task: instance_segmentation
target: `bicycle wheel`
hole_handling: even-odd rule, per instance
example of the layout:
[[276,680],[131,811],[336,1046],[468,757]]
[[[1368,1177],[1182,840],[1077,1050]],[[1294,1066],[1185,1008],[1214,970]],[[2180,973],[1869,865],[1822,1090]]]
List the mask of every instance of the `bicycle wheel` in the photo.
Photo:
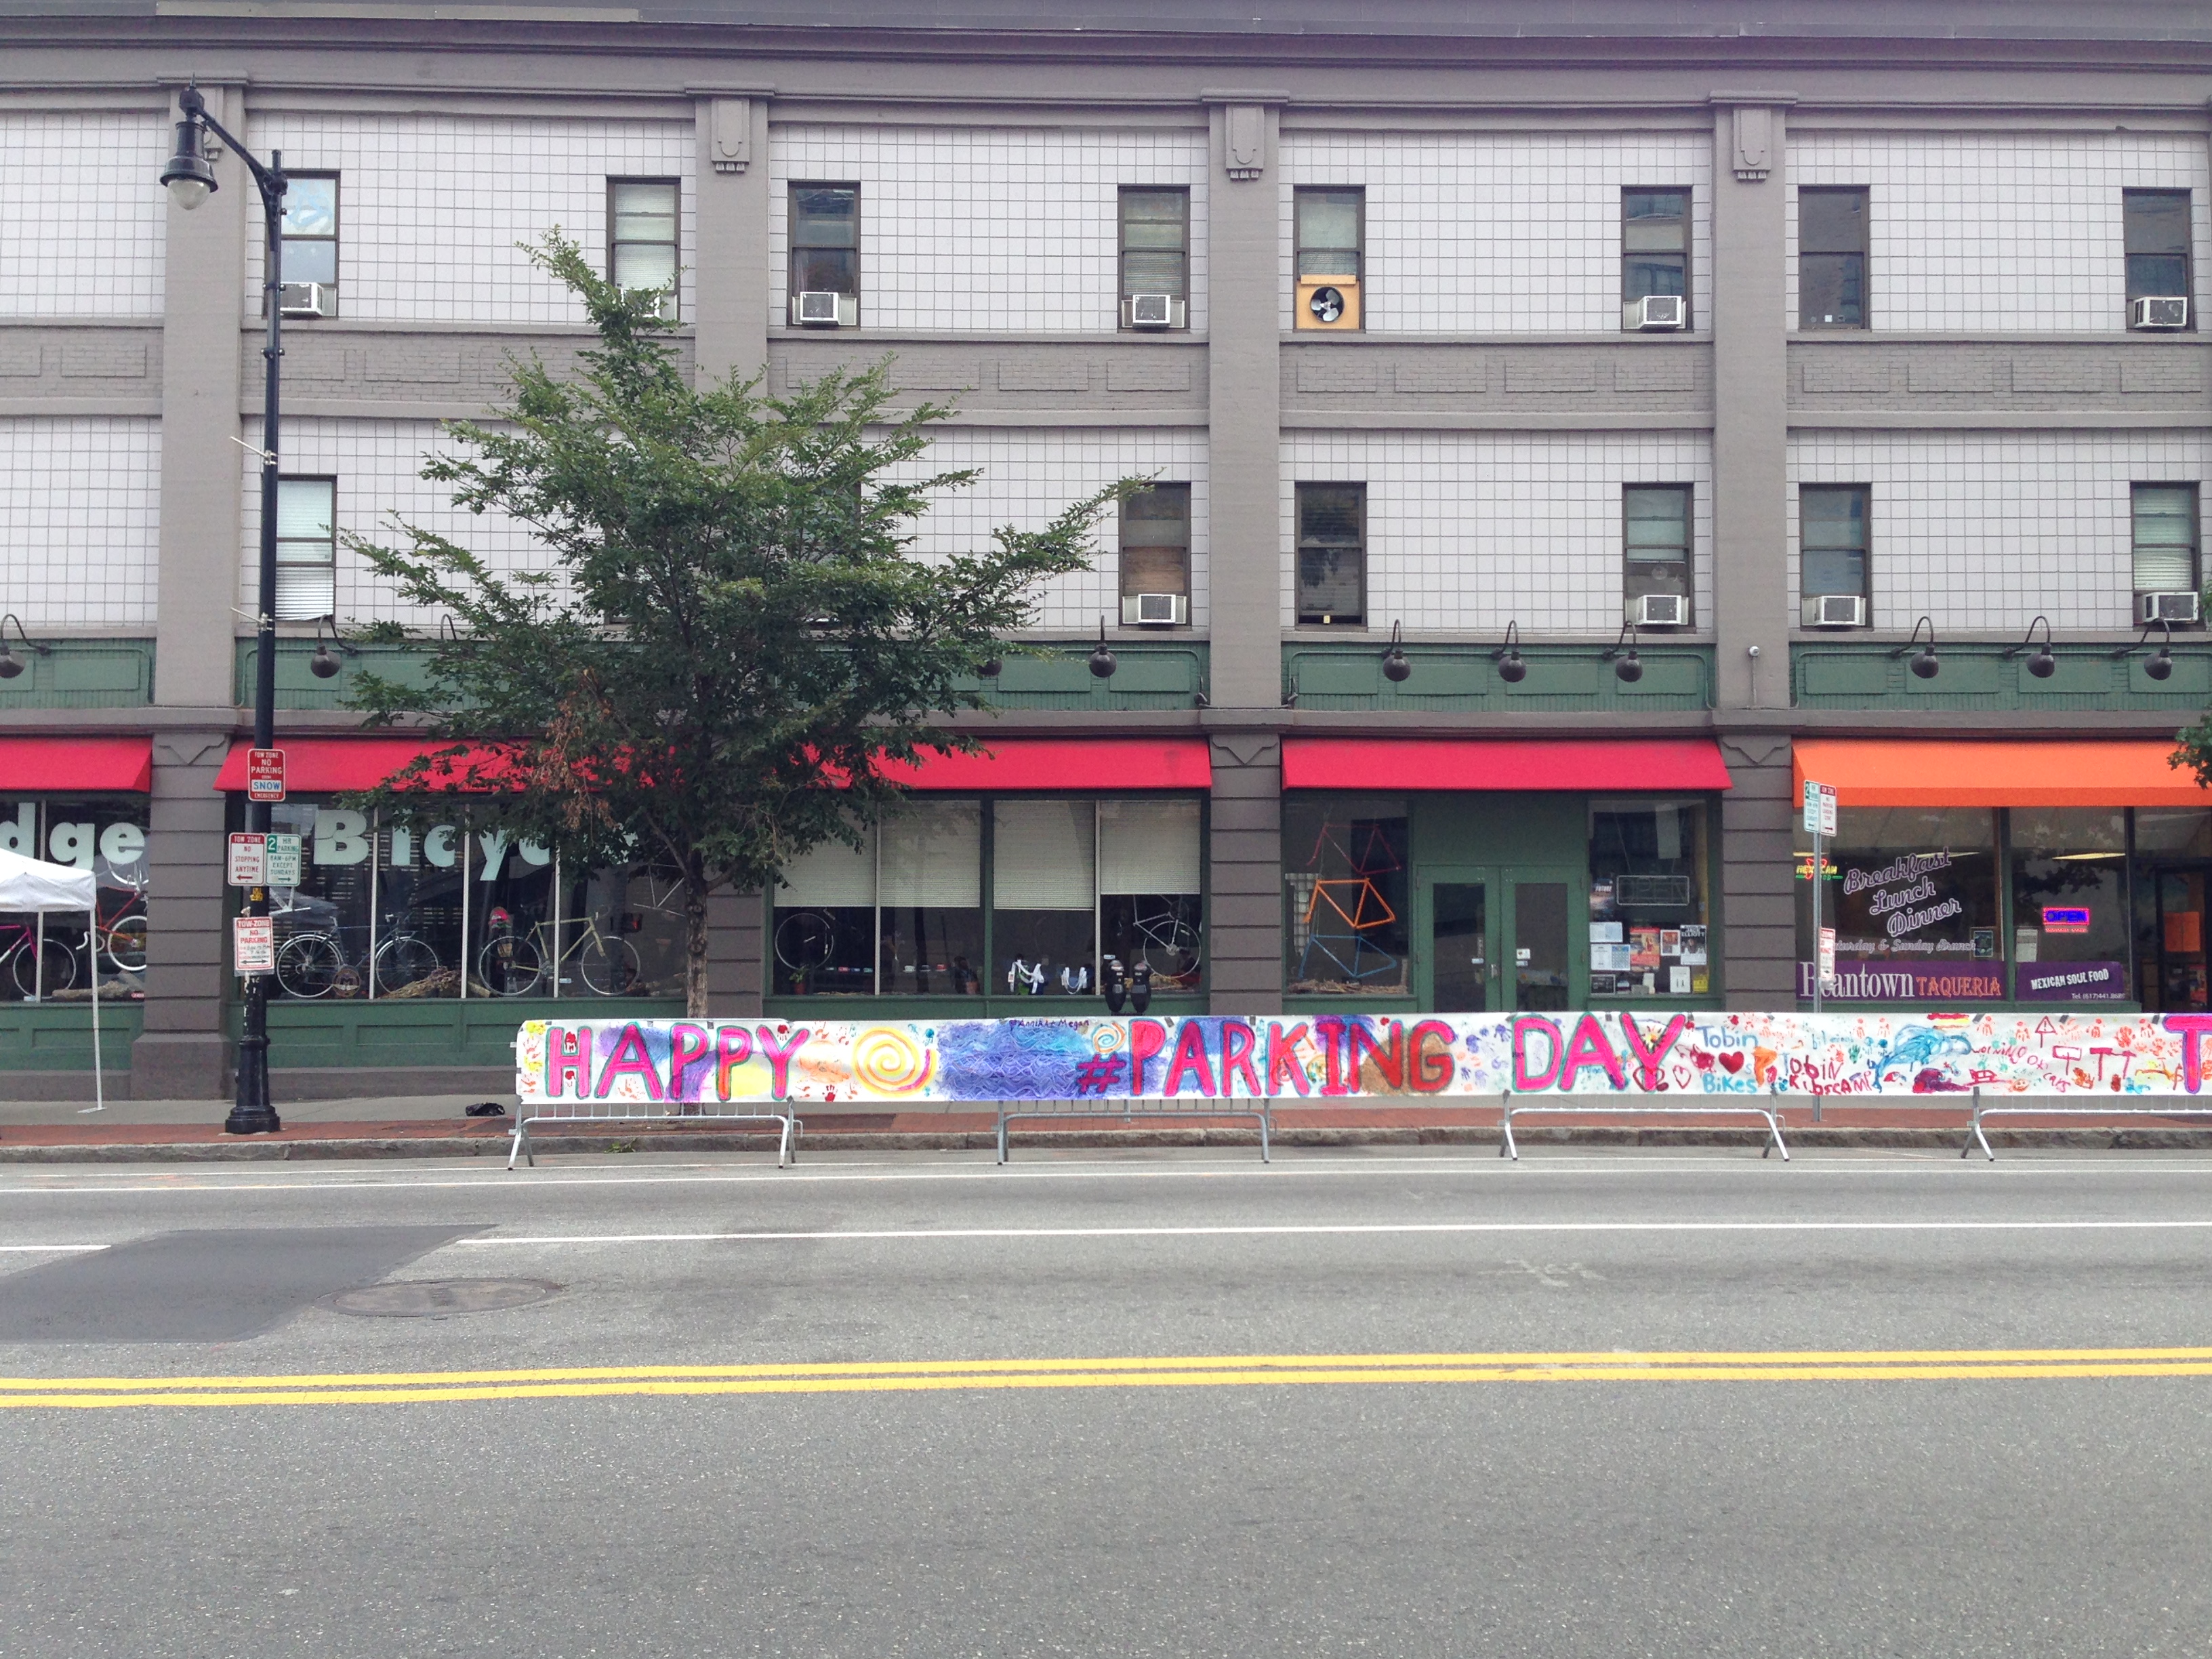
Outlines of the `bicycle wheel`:
[[379,994],[391,995],[428,979],[440,971],[441,965],[433,948],[412,935],[396,935],[380,945],[373,966],[373,979]]
[[135,972],[143,969],[146,961],[147,918],[142,915],[124,917],[108,929],[104,940],[105,951],[112,966],[118,971]]
[[335,941],[325,933],[299,933],[286,941],[276,955],[276,977],[279,988],[288,996],[298,999],[316,999],[329,994],[346,969],[343,955]]
[[518,996],[527,994],[537,987],[543,969],[542,957],[535,942],[529,938],[511,936],[489,940],[479,955],[477,965],[480,980],[493,995]]
[[814,912],[800,911],[787,915],[779,921],[774,937],[774,951],[777,961],[793,974],[803,975],[827,964],[835,949],[835,928],[830,919]]
[[27,999],[39,994],[49,998],[74,986],[78,970],[75,951],[58,939],[49,938],[43,946],[44,972],[42,980],[37,972],[41,951],[33,939],[27,939],[13,955],[12,966],[15,982],[21,994]]
[[617,938],[611,940],[595,933],[585,940],[577,953],[579,970],[588,989],[599,995],[623,995],[633,990],[641,976],[641,963],[636,950],[626,939]]

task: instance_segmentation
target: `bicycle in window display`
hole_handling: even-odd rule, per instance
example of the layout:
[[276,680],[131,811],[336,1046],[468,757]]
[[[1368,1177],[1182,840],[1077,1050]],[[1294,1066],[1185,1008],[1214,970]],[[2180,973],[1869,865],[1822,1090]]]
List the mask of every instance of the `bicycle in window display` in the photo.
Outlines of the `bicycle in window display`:
[[276,953],[276,976],[279,988],[290,999],[312,1000],[336,994],[345,999],[358,996],[372,978],[378,995],[394,996],[439,973],[443,966],[434,949],[411,931],[411,918],[403,915],[382,930],[372,958],[363,940],[362,955],[356,959],[345,946],[346,934],[366,935],[367,926],[346,927],[337,922],[336,904],[293,890],[282,905],[272,907],[271,916],[295,918]]
[[78,966],[76,951],[62,939],[50,934],[41,944],[33,922],[16,921],[0,924],[0,964],[9,970],[14,986],[24,1000],[42,996],[48,999],[75,986]]
[[[549,957],[556,975],[571,962],[587,989],[601,997],[627,995],[639,985],[644,970],[636,947],[623,933],[642,927],[643,915],[606,912],[608,930],[601,932],[599,915],[535,921],[526,934],[516,933],[511,914],[500,908],[490,913],[491,934],[477,957],[478,976],[493,995],[521,996],[532,993],[544,976]],[[571,928],[582,930],[565,946],[559,945],[559,934]]]

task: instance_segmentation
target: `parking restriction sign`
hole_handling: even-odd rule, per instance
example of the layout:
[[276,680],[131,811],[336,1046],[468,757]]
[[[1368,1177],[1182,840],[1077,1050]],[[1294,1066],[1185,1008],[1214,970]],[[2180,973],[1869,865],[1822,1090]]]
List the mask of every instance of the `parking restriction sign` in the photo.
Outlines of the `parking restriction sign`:
[[243,975],[274,973],[275,951],[273,919],[266,916],[240,915],[234,918],[234,972]]
[[285,798],[284,751],[276,748],[249,750],[247,766],[247,798],[252,802],[281,803]]

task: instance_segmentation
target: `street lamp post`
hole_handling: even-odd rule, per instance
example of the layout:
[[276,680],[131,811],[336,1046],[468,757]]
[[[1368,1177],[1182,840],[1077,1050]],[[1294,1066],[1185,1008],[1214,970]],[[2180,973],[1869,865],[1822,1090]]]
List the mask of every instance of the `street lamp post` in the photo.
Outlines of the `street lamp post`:
[[[207,112],[204,96],[190,86],[179,95],[184,118],[176,125],[176,149],[160,178],[180,208],[196,210],[218,185],[204,149],[210,131],[237,154],[258,185],[264,208],[265,236],[264,295],[266,315],[264,414],[262,438],[261,507],[253,744],[258,749],[273,747],[281,334],[282,223],[287,181],[277,150],[265,167]],[[228,1133],[276,1132],[283,1126],[270,1100],[268,1073],[267,974],[247,975],[241,1033],[236,1058],[234,1103],[223,1127]],[[271,821],[270,804],[248,798],[248,830],[266,834]],[[268,915],[269,892],[264,884],[248,889],[245,914],[256,917]]]

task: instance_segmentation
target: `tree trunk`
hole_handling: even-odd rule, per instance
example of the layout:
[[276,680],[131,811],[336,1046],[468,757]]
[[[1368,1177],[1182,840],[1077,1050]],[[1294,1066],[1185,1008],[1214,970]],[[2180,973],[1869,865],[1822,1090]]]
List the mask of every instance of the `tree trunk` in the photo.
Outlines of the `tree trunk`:
[[687,1018],[702,1018],[708,1014],[708,885],[696,861],[685,870],[684,907],[686,925],[685,1010]]

